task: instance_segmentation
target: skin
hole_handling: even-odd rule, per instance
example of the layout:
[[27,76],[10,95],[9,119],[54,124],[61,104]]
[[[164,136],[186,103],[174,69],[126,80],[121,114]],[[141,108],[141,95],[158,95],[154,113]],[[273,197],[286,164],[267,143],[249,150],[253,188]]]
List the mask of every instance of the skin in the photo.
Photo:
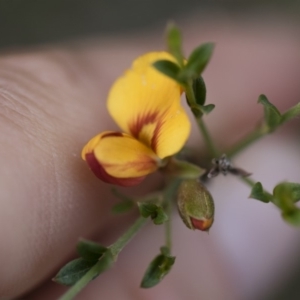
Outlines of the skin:
[[[79,237],[92,238],[106,244],[112,243],[132,221],[132,215],[119,217],[110,216],[109,209],[117,201],[110,195],[110,187],[94,177],[80,157],[81,148],[91,137],[104,130],[117,130],[116,126],[108,115],[105,106],[106,95],[114,79],[125,70],[136,56],[152,49],[154,45],[161,45],[155,38],[161,33],[151,33],[147,39],[139,38],[119,39],[98,43],[88,43],[37,48],[9,53],[4,51],[0,57],[0,240],[1,266],[0,271],[0,298],[13,298],[23,295],[21,299],[56,299],[65,289],[49,281],[64,263],[74,256],[75,245]],[[212,39],[218,43],[213,61],[205,74],[209,96],[209,102],[217,105],[215,117],[208,120],[213,136],[226,146],[252,128],[260,111],[255,102],[260,93],[266,93],[282,110],[296,103],[300,65],[293,36],[287,36],[283,30],[276,38],[268,28],[253,36],[249,28],[227,30],[222,27],[206,34],[200,41],[194,25],[190,28],[185,26],[187,49],[192,49],[197,43]],[[163,299],[181,299],[189,290],[192,300],[200,293],[210,295],[210,299],[237,299],[232,282],[227,277],[226,264],[218,253],[210,250],[215,248],[206,235],[200,238],[203,244],[194,239],[193,232],[188,232],[179,219],[175,217],[176,238],[174,244],[178,258],[178,265],[162,284],[150,291],[140,290],[137,286],[147,265],[163,242],[163,236],[150,226],[125,249],[116,267],[91,284],[77,299],[94,299],[95,295],[103,295],[103,299],[154,299],[158,295]],[[159,186],[160,176],[152,175],[140,187],[125,189],[126,193],[140,195]],[[190,144],[201,144],[195,129]],[[195,264],[192,258],[205,255],[205,260]],[[218,289],[211,286],[212,279]],[[231,115],[233,104],[236,113]],[[184,244],[192,245],[188,250]],[[279,103],[284,97],[285,103]],[[230,132],[230,137],[224,138]]]

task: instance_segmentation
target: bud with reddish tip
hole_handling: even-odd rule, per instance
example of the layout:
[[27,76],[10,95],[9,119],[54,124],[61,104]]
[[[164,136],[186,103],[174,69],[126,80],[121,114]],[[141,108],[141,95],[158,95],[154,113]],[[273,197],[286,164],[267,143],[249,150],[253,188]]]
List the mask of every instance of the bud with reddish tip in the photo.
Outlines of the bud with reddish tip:
[[129,135],[124,133],[110,131],[106,131],[91,139],[82,150],[82,157],[88,164],[95,175],[103,181],[111,184],[123,186],[131,186],[139,184],[149,173],[153,172],[158,168],[160,160],[152,150],[140,142]]
[[211,195],[207,189],[197,180],[184,180],[179,186],[177,203],[180,215],[183,221],[187,227],[194,230],[197,229],[203,231],[208,231],[212,225],[214,220],[214,204],[213,199]]

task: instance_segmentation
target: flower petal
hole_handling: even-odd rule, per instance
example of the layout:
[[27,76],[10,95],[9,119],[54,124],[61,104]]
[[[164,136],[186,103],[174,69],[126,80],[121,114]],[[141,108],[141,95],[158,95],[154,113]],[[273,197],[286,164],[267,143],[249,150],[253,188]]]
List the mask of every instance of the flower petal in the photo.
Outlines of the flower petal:
[[135,60],[131,69],[126,72],[125,75],[118,79],[113,86],[110,91],[108,99],[108,109],[111,115],[119,126],[125,131],[149,147],[161,158],[174,154],[180,150],[188,138],[190,131],[190,123],[188,118],[180,103],[181,87],[173,80],[157,71],[152,65],[155,61],[162,59],[175,60],[172,56],[165,52],[152,52],[144,55]]
[[159,159],[151,149],[146,147],[146,146],[127,134],[117,132],[107,131],[100,134],[93,138],[89,142],[84,148],[82,152],[82,158],[86,160],[95,175],[104,181],[107,182],[120,185],[120,179],[128,179],[124,182],[126,186],[136,184],[143,180],[144,176],[155,171],[157,168],[159,163]]
[[97,160],[94,154],[95,153],[87,153],[85,157],[85,159],[93,172],[98,178],[107,183],[108,183],[121,186],[133,186],[138,184],[145,179],[145,176],[133,178],[117,178],[112,176],[108,174],[102,166]]

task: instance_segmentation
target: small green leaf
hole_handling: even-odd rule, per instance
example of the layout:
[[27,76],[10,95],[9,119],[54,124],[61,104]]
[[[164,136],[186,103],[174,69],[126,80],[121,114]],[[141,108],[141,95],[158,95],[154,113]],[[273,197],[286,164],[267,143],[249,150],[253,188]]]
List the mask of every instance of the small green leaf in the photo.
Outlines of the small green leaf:
[[206,96],[206,86],[202,76],[198,76],[200,77],[195,78],[192,85],[195,97],[196,102],[197,104],[202,106],[205,104]]
[[283,219],[288,223],[294,226],[300,226],[300,210],[297,208],[295,208],[295,209],[289,212],[283,212],[282,215]]
[[58,283],[60,284],[69,286],[74,284],[83,276],[95,265],[95,261],[89,261],[82,258],[78,258],[66,264],[58,273],[53,280]]
[[215,105],[213,104],[207,104],[209,105],[202,106],[202,109],[203,113],[208,114],[211,112],[212,112],[212,111],[215,107]]
[[79,280],[92,268],[97,264],[97,272],[96,270],[94,279],[101,273],[105,271],[112,266],[113,262],[114,262],[112,253],[108,248],[106,250],[100,258],[100,259],[92,261],[93,260],[87,260],[81,257],[74,260],[66,264],[57,274],[52,280],[63,285],[73,285]]
[[290,120],[300,115],[300,103],[297,104],[293,107],[291,108],[282,115],[282,123]]
[[155,62],[154,61],[153,65],[156,69],[165,75],[173,79],[179,83],[180,84],[184,84],[184,81],[180,80],[179,75],[180,71],[180,67],[176,64],[175,63],[168,60],[159,60]]
[[174,56],[179,64],[179,65],[183,65],[183,58],[181,46],[182,44],[182,40],[180,30],[172,23],[170,23],[167,28],[167,44],[169,52]]
[[206,44],[201,45],[194,50],[189,57],[186,65],[182,71],[180,75],[180,78],[182,78],[186,80],[193,79],[201,75],[201,74],[205,68],[209,61],[212,55],[214,44],[210,43],[206,43]]
[[83,239],[79,241],[79,242],[77,245],[77,251],[80,256],[86,260],[96,262],[107,250],[107,248],[99,244],[88,240]]
[[169,256],[163,254],[159,254],[161,255],[156,256],[152,262],[150,263],[142,280],[141,285],[142,288],[148,288],[152,287],[156,285],[168,274],[172,267],[175,261],[175,257]]
[[192,111],[192,112],[195,117],[200,117],[202,116],[204,112],[202,110],[202,106],[196,104],[190,105],[189,103],[189,99],[188,101],[187,96],[186,98],[188,103]]
[[300,199],[300,185],[299,183],[285,182],[284,182],[279,184],[274,188],[273,193],[275,197],[287,197],[294,203],[299,201]]
[[147,218],[151,216],[156,213],[158,206],[156,204],[150,203],[138,202],[138,205],[141,216],[144,216],[142,217]]
[[285,213],[290,214],[288,213],[292,212],[297,208],[294,203],[300,200],[300,184],[296,183],[284,182],[279,184],[273,189],[274,200],[273,202]]
[[250,198],[254,199],[259,200],[266,203],[270,202],[272,198],[272,195],[264,191],[262,184],[260,182],[256,182],[251,191],[251,193],[249,197]]
[[158,207],[156,211],[156,213],[153,217],[152,215],[151,217],[153,221],[155,223],[153,224],[160,225],[166,222],[167,220],[168,222],[168,217],[166,213],[164,211],[162,207]]
[[262,104],[264,106],[264,110],[265,122],[268,127],[268,129],[269,131],[273,131],[281,122],[282,118],[280,113],[278,109],[271,103],[270,103],[265,95],[260,95],[258,101],[258,103]]
[[153,219],[154,224],[159,225],[167,221],[168,219],[168,217],[164,211],[162,207],[152,203],[147,203],[141,202],[143,203],[138,203],[139,210],[141,215],[145,218],[151,217],[152,221]]
[[129,211],[135,207],[135,203],[132,201],[131,200],[127,201],[121,202],[113,206],[112,211],[113,213],[117,214],[124,213]]

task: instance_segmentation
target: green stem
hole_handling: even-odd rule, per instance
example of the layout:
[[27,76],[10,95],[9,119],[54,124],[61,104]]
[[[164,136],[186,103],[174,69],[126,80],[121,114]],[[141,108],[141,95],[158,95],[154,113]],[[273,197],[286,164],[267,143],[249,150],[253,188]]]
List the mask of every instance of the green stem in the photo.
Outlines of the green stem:
[[[87,273],[68,290],[63,296],[58,299],[61,300],[70,300],[74,298],[90,281],[94,279],[104,271],[109,268],[112,264],[104,264],[101,258]],[[136,234],[143,226],[148,220],[148,218],[139,217],[133,225],[117,240],[114,244],[109,247],[110,251],[107,252],[107,255],[112,255],[113,259],[116,260],[120,252],[126,245]]]
[[[252,189],[253,187],[256,183],[257,182],[253,180],[248,177],[239,177],[242,181],[248,185]],[[274,203],[272,194],[265,190],[264,191],[265,195],[267,195],[269,199],[269,201],[273,202],[276,206],[278,204]]]
[[[262,137],[267,134],[271,132],[267,126],[265,125],[261,125],[261,126],[257,128],[240,141],[235,145],[228,151],[226,152],[228,157],[232,158],[234,156]],[[284,113],[282,115],[280,123],[280,126],[300,114],[300,103],[298,103],[298,104],[288,110]]]
[[202,118],[203,117],[197,117],[196,120],[201,131],[205,142],[209,151],[210,155],[215,158],[217,158],[219,157],[219,153],[214,143]]
[[231,158],[236,155],[243,150],[262,137],[267,134],[267,132],[264,127],[259,127],[249,134],[246,137],[241,140],[228,151],[226,152],[227,156],[227,157]]
[[104,271],[103,268],[103,261],[101,260],[99,260],[86,274],[69,289],[64,295],[59,298],[59,300],[70,300],[74,298],[86,285]]
[[254,184],[255,186],[256,181],[253,180],[248,177],[239,177],[242,181],[252,188],[253,188]]
[[127,244],[143,226],[144,225],[145,225],[148,220],[148,218],[143,218],[145,217],[140,216],[136,221],[125,233],[125,234],[120,237],[114,244],[109,247],[114,258],[116,260],[118,255],[121,251]]
[[172,216],[172,210],[174,197],[177,191],[178,187],[182,180],[178,179],[173,179],[170,183],[166,188],[164,192],[164,201],[166,205],[166,211],[169,219],[168,220],[165,224],[165,230],[166,246],[169,250],[171,253],[172,243]]
[[197,107],[197,103],[195,97],[192,85],[192,80],[185,85],[185,90],[188,101],[189,106],[190,106],[193,113],[197,122],[199,128],[201,132],[207,147],[211,156],[216,158],[219,157],[219,152],[216,147],[210,134],[203,120],[202,115],[197,109],[192,108]]
[[168,201],[166,208],[166,211],[168,216],[168,220],[169,221],[165,222],[165,232],[166,246],[169,250],[171,253],[172,245],[172,223],[171,225],[172,219],[172,201]]

